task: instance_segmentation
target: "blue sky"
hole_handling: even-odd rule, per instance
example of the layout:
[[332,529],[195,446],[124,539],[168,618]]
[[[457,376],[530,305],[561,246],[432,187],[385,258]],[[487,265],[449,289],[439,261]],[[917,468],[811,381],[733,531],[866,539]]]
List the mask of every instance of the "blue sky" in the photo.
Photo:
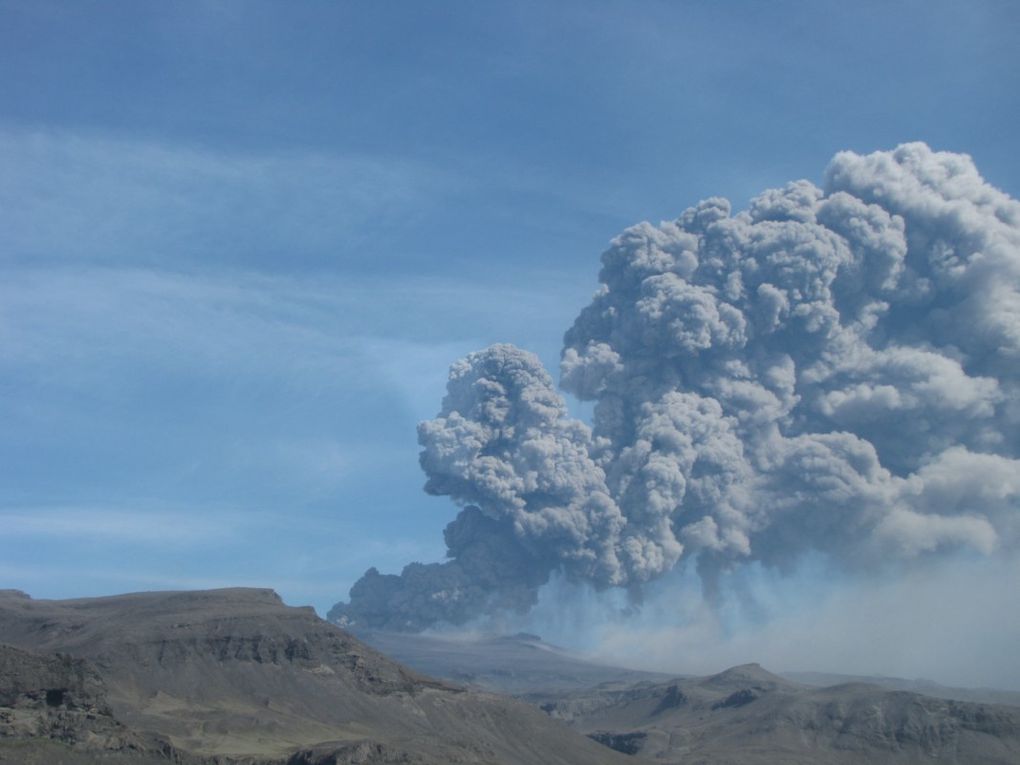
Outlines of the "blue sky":
[[705,196],[727,195],[738,208],[761,189],[803,177],[816,181],[835,151],[888,149],[909,139],[971,154],[989,182],[1020,196],[1016,127],[1020,122],[1020,6],[1011,2],[439,2],[184,2],[31,2],[0,3],[0,582],[45,598],[148,589],[244,584],[276,587],[288,601],[327,609],[370,564],[392,572],[410,560],[442,557],[441,529],[457,511],[447,500],[423,495],[414,427],[438,411],[448,364],[466,352],[503,340],[535,350],[554,371],[563,333],[595,288],[599,254],[613,235],[635,221],[669,219]]

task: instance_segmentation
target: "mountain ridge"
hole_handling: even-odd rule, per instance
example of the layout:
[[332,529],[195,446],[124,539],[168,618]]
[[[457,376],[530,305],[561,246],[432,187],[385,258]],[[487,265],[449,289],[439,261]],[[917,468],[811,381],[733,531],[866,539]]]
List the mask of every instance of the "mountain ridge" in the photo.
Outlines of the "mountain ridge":
[[769,671],[756,662],[738,665],[707,676],[629,676],[626,670],[583,660],[563,650],[540,649],[538,636],[465,638],[368,632],[363,637],[418,670],[516,694],[596,740],[623,753],[666,762],[770,765],[776,762],[833,765],[848,763],[995,763],[999,765],[1020,761],[1020,708],[937,698],[863,682],[849,675],[826,687],[815,687]]
[[[0,593],[0,642],[50,661],[58,652],[88,663],[102,680],[113,720],[139,738],[142,757],[160,757],[161,746],[190,762],[285,763],[443,763],[529,765],[536,762],[611,765],[623,762],[623,756],[571,731],[527,704],[437,681],[395,663],[342,630],[318,618],[312,609],[288,607],[272,590],[234,589],[145,593],[72,600],[37,600],[10,592]],[[120,755],[87,734],[68,743],[42,735],[0,739],[0,752],[27,746],[42,763],[53,746],[65,743],[78,761],[92,765]]]
[[769,765],[776,762],[821,765],[943,763],[1006,765],[1020,761],[1020,708],[948,700],[862,683],[848,683],[820,688],[797,684],[754,665],[743,665],[703,678],[678,678],[665,683],[640,685],[629,689],[594,689],[590,692],[558,696],[536,694],[526,697],[551,715],[611,747],[658,761],[744,765]]

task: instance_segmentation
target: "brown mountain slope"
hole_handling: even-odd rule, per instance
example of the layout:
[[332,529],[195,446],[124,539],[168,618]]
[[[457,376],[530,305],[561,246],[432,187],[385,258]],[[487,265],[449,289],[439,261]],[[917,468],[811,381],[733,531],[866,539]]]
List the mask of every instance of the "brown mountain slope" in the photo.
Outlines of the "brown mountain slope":
[[83,600],[37,601],[15,592],[0,593],[0,642],[42,654],[58,651],[89,662],[101,679],[112,718],[143,739],[153,741],[164,735],[177,756],[202,760],[309,763],[504,763],[508,765],[621,763],[633,761],[587,739],[524,704],[430,680],[399,666],[306,609],[286,607],[272,591],[238,589],[199,592],[147,593]]
[[758,665],[743,665],[706,678],[686,678],[658,684],[643,684],[624,690],[593,690],[586,694],[531,697],[548,713],[620,751],[637,753],[654,761],[723,765],[742,765],[782,763],[812,765],[938,763],[1005,765],[1020,762],[1020,708],[945,700],[863,684],[851,684],[822,688],[804,687],[767,672]]

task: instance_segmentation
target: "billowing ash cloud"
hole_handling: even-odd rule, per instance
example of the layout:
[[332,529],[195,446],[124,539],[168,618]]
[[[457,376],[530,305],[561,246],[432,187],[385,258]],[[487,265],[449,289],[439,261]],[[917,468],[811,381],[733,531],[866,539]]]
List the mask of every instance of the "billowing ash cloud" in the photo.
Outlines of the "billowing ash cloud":
[[369,571],[331,615],[357,625],[416,630],[438,622],[458,623],[504,609],[526,610],[554,570],[602,588],[622,586],[638,595],[641,584],[694,560],[710,598],[721,570],[750,561],[790,568],[804,552],[819,551],[848,568],[906,561],[963,549],[986,555],[1015,550],[1020,531],[1020,204],[984,182],[967,156],[935,152],[919,142],[865,156],[843,151],[827,167],[823,190],[804,180],[765,192],[735,216],[726,199],[710,198],[660,226],[643,223],[624,231],[602,257],[601,288],[565,335],[560,385],[579,398],[596,402],[592,429],[571,418],[536,357],[511,346],[494,346],[454,364],[440,415],[418,428],[428,493],[447,495],[466,508],[447,529],[448,563],[408,566],[400,577]]

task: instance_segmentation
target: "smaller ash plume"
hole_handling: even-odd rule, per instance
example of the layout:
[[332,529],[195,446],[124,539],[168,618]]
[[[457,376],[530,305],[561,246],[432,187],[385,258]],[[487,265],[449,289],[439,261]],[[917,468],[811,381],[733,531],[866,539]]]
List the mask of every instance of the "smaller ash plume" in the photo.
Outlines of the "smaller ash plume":
[[642,585],[689,561],[696,564],[707,598],[716,598],[720,573],[753,560],[782,570],[812,550],[849,569],[915,561],[961,550],[986,555],[1015,553],[1020,526],[1020,204],[984,181],[968,156],[936,152],[919,142],[865,156],[843,151],[829,163],[823,189],[803,180],[763,193],[734,216],[726,199],[712,198],[657,226],[642,222],[622,233],[602,256],[601,287],[566,334],[561,366],[561,386],[579,398],[596,402],[592,429],[571,417],[535,355],[499,344],[454,364],[440,415],[418,427],[428,493],[448,495],[465,509],[445,531],[450,560],[441,564],[410,564],[399,577],[369,571],[330,616],[354,626],[417,630],[442,622],[456,624],[505,610],[526,611],[554,571],[599,588],[624,587],[637,596]]
[[567,565],[577,576],[610,584],[618,566],[612,541],[625,523],[605,487],[604,475],[590,454],[592,439],[588,426],[567,417],[565,403],[536,355],[509,345],[496,345],[453,364],[440,416],[419,424],[420,462],[428,477],[425,489],[429,494],[448,495],[465,507],[443,532],[450,560],[440,564],[411,563],[400,576],[379,574],[373,567],[352,587],[350,604],[338,604],[328,616],[344,625],[416,631],[440,622],[462,624],[480,614],[508,610],[525,613],[536,601],[538,587],[547,582],[553,570]]

